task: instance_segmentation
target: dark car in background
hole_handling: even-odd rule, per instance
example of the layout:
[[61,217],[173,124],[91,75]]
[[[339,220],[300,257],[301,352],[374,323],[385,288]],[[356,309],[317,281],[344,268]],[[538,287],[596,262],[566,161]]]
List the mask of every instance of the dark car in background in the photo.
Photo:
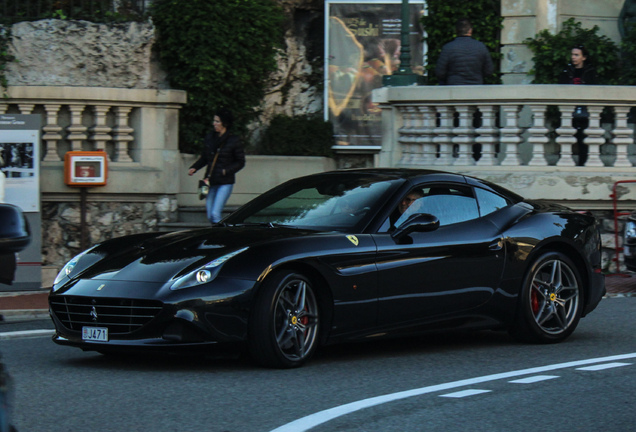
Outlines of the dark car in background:
[[624,238],[623,245],[624,263],[628,271],[636,272],[636,212],[632,212],[628,217],[624,227]]
[[601,273],[600,235],[595,218],[555,205],[527,200],[494,184],[460,174],[423,170],[387,169],[365,169],[327,172],[291,180],[257,197],[211,228],[164,233],[150,233],[116,238],[94,246],[72,259],[58,274],[48,300],[55,328],[54,342],[104,353],[132,352],[209,352],[228,347],[244,349],[260,364],[272,367],[296,367],[306,362],[320,345],[398,336],[443,329],[506,329],[518,340],[550,344],[564,340],[575,330],[580,318],[593,311],[605,293],[604,279]]

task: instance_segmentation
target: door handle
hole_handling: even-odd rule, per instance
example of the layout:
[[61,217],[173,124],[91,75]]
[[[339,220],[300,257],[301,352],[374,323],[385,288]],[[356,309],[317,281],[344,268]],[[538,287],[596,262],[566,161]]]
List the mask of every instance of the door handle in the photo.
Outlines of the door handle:
[[502,250],[503,246],[502,245],[502,241],[503,240],[499,239],[489,245],[489,250],[496,251]]

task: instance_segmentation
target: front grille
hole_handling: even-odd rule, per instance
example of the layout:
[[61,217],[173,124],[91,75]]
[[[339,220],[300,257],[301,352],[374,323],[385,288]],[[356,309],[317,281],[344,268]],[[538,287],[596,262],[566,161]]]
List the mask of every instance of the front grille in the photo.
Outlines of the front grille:
[[110,334],[125,334],[133,332],[141,328],[153,319],[162,309],[162,303],[159,301],[132,299],[104,298],[96,298],[77,296],[52,296],[49,300],[51,311],[60,322],[69,330],[80,331],[83,326],[90,326],[107,327]]

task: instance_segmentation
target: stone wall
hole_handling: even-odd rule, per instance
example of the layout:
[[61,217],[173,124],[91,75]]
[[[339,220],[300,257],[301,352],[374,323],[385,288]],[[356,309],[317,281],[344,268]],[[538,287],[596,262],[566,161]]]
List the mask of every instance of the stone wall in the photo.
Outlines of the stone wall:
[[16,23],[12,28],[13,36],[11,48],[18,61],[8,64],[7,77],[10,85],[75,86],[155,89],[168,88],[165,75],[161,70],[154,56],[153,48],[156,36],[154,26],[150,23],[100,24],[84,21],[48,20]]
[[[158,221],[162,214],[164,218],[169,219],[170,197],[161,197],[158,202],[89,202],[86,206],[86,212],[87,246],[109,239],[125,235],[155,231]],[[44,266],[53,266],[59,269],[62,265],[84,249],[81,243],[81,211],[80,204],[76,202],[44,202],[41,209],[42,217],[42,260]]]

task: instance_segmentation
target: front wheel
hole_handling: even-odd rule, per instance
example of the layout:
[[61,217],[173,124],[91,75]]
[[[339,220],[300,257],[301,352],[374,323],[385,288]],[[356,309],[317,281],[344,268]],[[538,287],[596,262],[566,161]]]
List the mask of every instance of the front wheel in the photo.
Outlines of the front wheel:
[[269,277],[265,282],[255,300],[253,312],[250,318],[248,344],[251,356],[260,364],[268,367],[291,368],[300,366],[310,358],[317,347],[320,324],[320,314],[317,300],[311,282],[303,275],[293,272],[280,272]]
[[548,252],[534,261],[525,279],[520,295],[516,322],[510,333],[517,339],[528,342],[545,343],[552,343],[559,342],[567,338],[575,329],[581,316],[583,303],[582,294],[582,282],[577,268],[567,256],[558,252]]

